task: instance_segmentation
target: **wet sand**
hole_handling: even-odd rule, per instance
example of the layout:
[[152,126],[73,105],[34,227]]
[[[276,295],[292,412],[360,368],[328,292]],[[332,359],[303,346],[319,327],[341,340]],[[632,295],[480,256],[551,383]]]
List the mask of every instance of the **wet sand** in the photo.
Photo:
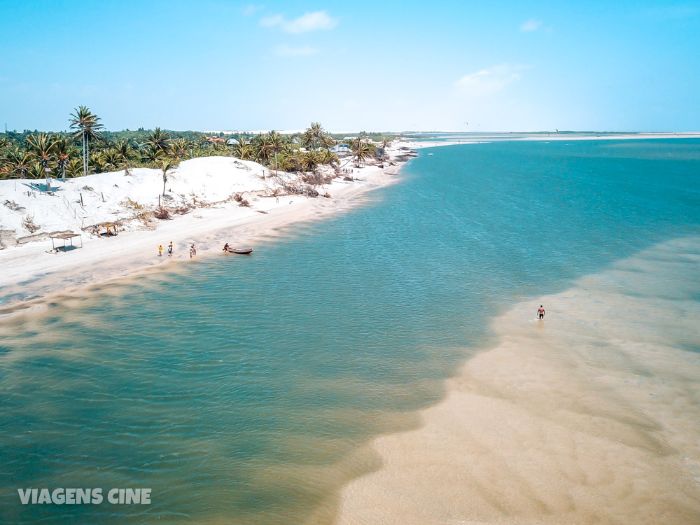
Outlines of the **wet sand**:
[[[476,354],[447,384],[446,399],[420,413],[423,425],[416,430],[381,436],[370,445],[382,460],[381,468],[349,483],[341,494],[336,524],[462,524],[493,523],[542,524],[645,523],[683,524],[700,523],[700,304],[700,236],[661,243],[598,274],[580,279],[566,292],[520,303],[494,320],[492,327],[499,341],[495,348]],[[548,315],[543,322],[534,319],[538,304],[544,304]]]

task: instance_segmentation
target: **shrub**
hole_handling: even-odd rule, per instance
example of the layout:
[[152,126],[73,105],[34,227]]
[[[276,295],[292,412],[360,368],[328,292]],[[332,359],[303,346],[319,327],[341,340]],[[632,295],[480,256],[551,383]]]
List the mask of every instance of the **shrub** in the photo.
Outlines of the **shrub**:
[[309,173],[303,174],[301,178],[303,182],[313,185],[318,185],[327,184],[332,182],[333,176],[325,176],[318,172]]
[[189,206],[187,205],[183,205],[174,209],[174,213],[178,214],[183,215],[187,213],[193,209]]
[[170,213],[167,208],[161,207],[155,211],[154,216],[159,219],[162,220],[167,220],[171,219],[171,217]]
[[33,234],[34,233],[40,229],[40,226],[35,224],[32,216],[28,215],[24,217],[22,224],[24,228],[28,231]]
[[134,219],[139,221],[146,226],[151,226],[151,222],[153,217],[154,217],[154,213],[150,211],[143,210],[141,211],[137,211],[134,215]]
[[127,199],[121,202],[120,204],[125,207],[138,211],[143,210],[144,206],[136,201],[132,200],[131,198],[127,198]]

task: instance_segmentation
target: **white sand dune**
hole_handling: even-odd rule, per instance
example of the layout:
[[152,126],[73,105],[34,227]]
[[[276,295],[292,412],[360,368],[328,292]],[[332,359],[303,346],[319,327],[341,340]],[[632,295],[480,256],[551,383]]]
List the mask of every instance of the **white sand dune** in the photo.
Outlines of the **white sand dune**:
[[[565,292],[518,305],[494,321],[493,328],[500,339],[499,345],[468,360],[459,373],[447,382],[447,395],[441,403],[422,412],[423,426],[417,430],[378,437],[371,446],[384,460],[381,469],[351,482],[342,493],[338,524],[595,524],[700,524],[700,329],[700,273],[700,238],[686,238],[656,246],[599,274],[584,278]],[[543,323],[532,319],[540,302],[548,308],[547,318]]]
[[[123,171],[95,174],[63,181],[51,179],[51,192],[43,191],[47,183],[43,180],[25,179],[0,181],[0,229],[14,231],[18,238],[34,233],[23,226],[23,221],[29,216],[41,232],[64,230],[80,231],[84,227],[103,222],[120,220],[127,221],[134,217],[137,207],[152,209],[159,205],[164,186],[161,169],[133,168],[128,175]],[[163,204],[169,206],[185,206],[224,201],[236,193],[262,193],[280,190],[280,182],[264,167],[254,162],[244,161],[229,157],[205,157],[184,161],[176,168],[169,171]],[[142,226],[136,221],[125,224],[126,229],[138,229]]]

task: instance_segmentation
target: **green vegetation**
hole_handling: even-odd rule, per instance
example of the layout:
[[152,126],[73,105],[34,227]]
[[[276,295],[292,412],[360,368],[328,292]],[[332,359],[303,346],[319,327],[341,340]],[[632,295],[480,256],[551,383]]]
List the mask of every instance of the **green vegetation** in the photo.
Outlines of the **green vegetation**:
[[333,135],[324,130],[320,123],[314,122],[303,133],[288,135],[273,131],[261,134],[210,135],[193,131],[175,132],[161,129],[143,130],[105,131],[101,119],[85,106],[78,106],[69,117],[70,132],[48,133],[33,131],[0,133],[0,179],[17,178],[42,178],[57,177],[64,178],[111,171],[124,170],[126,175],[133,167],[147,167],[161,169],[166,179],[165,164],[174,167],[182,160],[208,156],[230,156],[259,162],[273,170],[309,172],[324,164],[337,165],[340,159],[330,148],[339,143],[348,144],[357,165],[369,158],[381,155],[382,149],[393,136],[362,133],[356,137]]
[[96,141],[100,138],[99,131],[104,126],[99,123],[100,118],[95,115],[85,106],[79,106],[71,116],[70,127],[76,130],[74,137],[80,137],[82,144],[81,148],[83,168],[83,174],[86,175],[89,173],[89,144],[90,140]]

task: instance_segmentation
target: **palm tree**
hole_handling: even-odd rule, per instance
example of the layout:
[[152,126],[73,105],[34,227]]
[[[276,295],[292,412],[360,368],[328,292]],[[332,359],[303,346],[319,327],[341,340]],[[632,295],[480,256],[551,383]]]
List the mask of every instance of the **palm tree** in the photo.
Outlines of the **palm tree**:
[[163,151],[154,146],[149,144],[145,146],[143,153],[143,159],[153,165],[158,165],[158,160],[164,156]]
[[259,134],[254,137],[251,143],[254,148],[254,155],[256,160],[264,165],[268,160],[270,155],[269,142],[266,134]]
[[104,126],[98,122],[102,120],[94,114],[85,106],[80,105],[71,116],[70,125],[71,129],[76,129],[75,137],[81,136],[82,141],[83,163],[83,174],[87,176],[89,169],[89,143],[91,139],[96,139],[100,138],[99,131]]
[[301,156],[302,162],[302,171],[311,171],[315,170],[317,166],[321,163],[321,152],[314,150],[305,153]]
[[132,149],[128,139],[120,139],[115,143],[113,148],[115,152],[118,159],[116,163],[119,166],[123,166],[125,172],[125,176],[129,174],[129,161],[132,153]]
[[120,169],[123,164],[123,159],[119,152],[114,148],[108,148],[108,149],[101,151],[99,155],[100,171],[110,171]]
[[53,158],[53,155],[56,143],[56,138],[50,135],[43,133],[35,134],[27,136],[27,150],[36,156],[44,172],[44,176],[46,177],[46,186],[48,191],[50,191],[50,171],[49,164]]
[[36,155],[37,159],[43,164],[47,165],[50,160],[51,160],[57,138],[45,133],[39,133],[37,134],[30,134],[27,138],[26,142],[28,150]]
[[168,135],[157,126],[154,131],[148,136],[146,140],[145,145],[153,150],[158,150],[166,155],[168,153],[170,146],[170,139]]
[[258,158],[267,164],[271,158],[274,158],[275,168],[275,173],[277,170],[277,154],[281,151],[284,146],[284,137],[275,131],[271,131],[262,135],[258,135],[256,143],[258,152]]
[[237,141],[233,146],[232,151],[234,156],[242,160],[247,160],[251,159],[254,155],[255,151],[253,146],[245,137],[241,136],[237,139]]
[[45,177],[46,173],[40,161],[34,161],[29,167],[27,174],[28,178],[35,179],[40,179]]
[[356,160],[356,164],[359,166],[364,160],[369,157],[373,154],[375,149],[374,145],[369,142],[365,139],[360,136],[352,140],[350,144],[350,148]]
[[334,153],[327,149],[318,152],[318,163],[321,164],[330,164],[328,165],[337,164],[339,161],[338,156]]
[[328,148],[333,145],[334,141],[323,128],[321,124],[317,122],[312,122],[309,128],[307,128],[302,136],[302,144],[309,149]]
[[7,151],[5,158],[5,163],[8,169],[8,172],[13,176],[17,178],[26,178],[32,164],[32,156],[26,151],[16,146]]
[[60,171],[62,181],[66,181],[65,180],[66,167],[70,158],[70,145],[68,140],[64,137],[59,137],[55,142],[54,147],[57,163],[57,169],[59,173]]
[[161,163],[160,168],[161,166],[163,181],[163,191],[162,195],[165,196],[166,194],[166,185],[168,178],[168,170],[175,167],[174,162],[170,159],[164,159]]
[[190,149],[190,145],[188,140],[184,138],[177,138],[170,143],[170,148],[171,152],[175,158],[180,159],[187,157]]
[[104,157],[104,150],[101,151],[93,152],[92,157],[92,165],[94,173],[101,173],[107,171],[109,171]]
[[82,161],[76,157],[72,157],[67,163],[65,167],[65,172],[68,176],[72,178],[79,177],[83,170]]

